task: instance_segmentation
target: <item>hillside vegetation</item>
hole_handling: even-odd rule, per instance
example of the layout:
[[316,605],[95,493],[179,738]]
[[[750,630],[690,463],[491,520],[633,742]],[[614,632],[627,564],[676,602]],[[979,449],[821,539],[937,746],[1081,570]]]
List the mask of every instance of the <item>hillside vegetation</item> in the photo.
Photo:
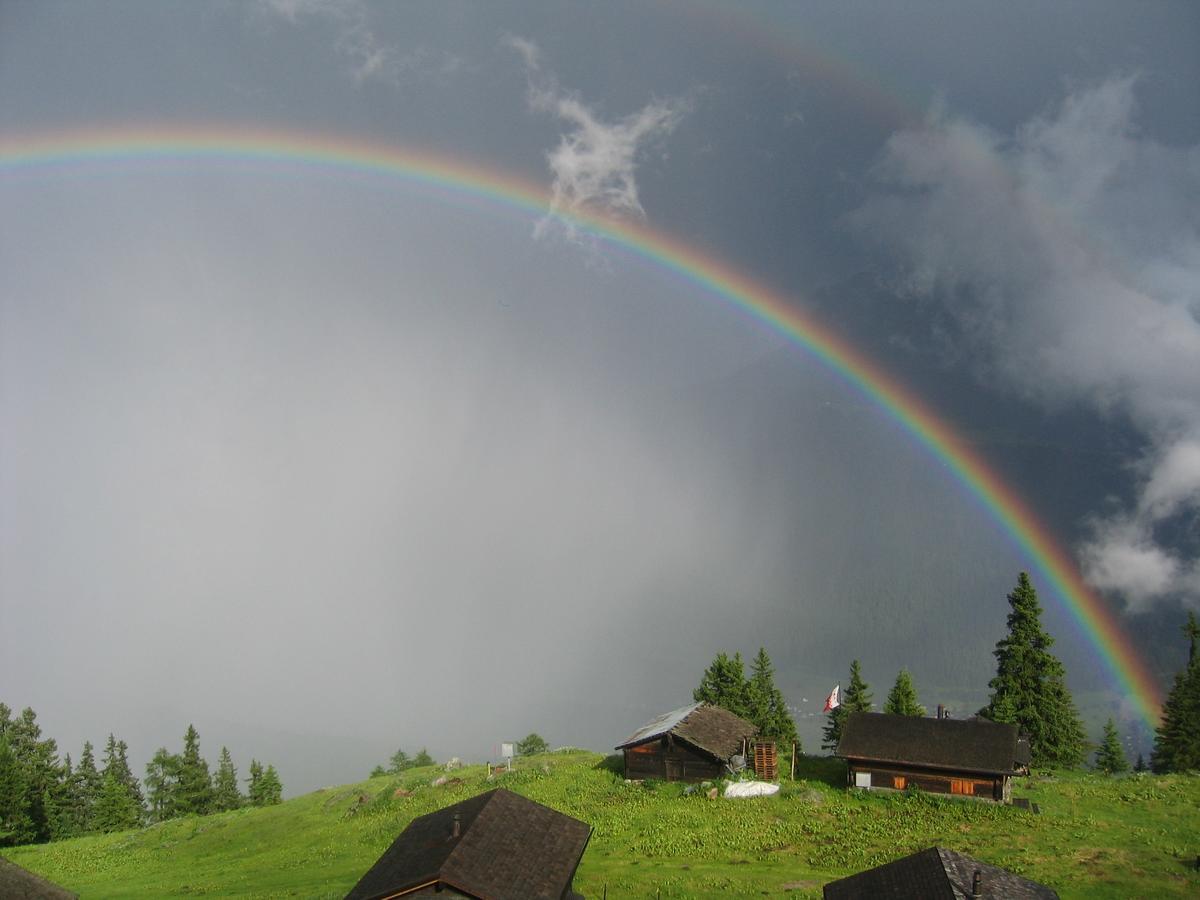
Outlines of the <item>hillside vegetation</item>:
[[434,788],[435,767],[314,792],[276,806],[171,821],[139,830],[6,850],[8,858],[89,898],[207,896],[335,898],[343,896],[412,818],[499,785],[590,823],[595,831],[576,877],[575,887],[588,897],[685,897],[771,896],[818,897],[823,883],[937,843],[1054,886],[1064,898],[1200,896],[1200,874],[1193,867],[1200,850],[1200,775],[1106,777],[1078,772],[1034,777],[1018,784],[1016,793],[1040,804],[1042,815],[978,802],[918,795],[865,795],[843,789],[841,763],[826,759],[805,759],[799,781],[785,783],[778,797],[711,801],[701,792],[686,794],[682,784],[625,784],[612,762],[594,753],[569,752],[522,759],[516,770],[489,782],[482,766],[456,771],[450,784]]

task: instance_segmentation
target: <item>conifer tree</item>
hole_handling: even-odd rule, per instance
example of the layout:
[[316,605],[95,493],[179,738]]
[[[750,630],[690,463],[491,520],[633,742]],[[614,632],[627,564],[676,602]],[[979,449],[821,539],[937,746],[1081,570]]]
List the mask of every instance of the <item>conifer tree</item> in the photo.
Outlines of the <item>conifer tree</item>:
[[919,704],[917,694],[909,672],[905,669],[901,669],[885,703],[883,711],[888,714],[911,716],[926,716],[926,708]]
[[1139,752],[1134,768],[1134,772],[1141,773],[1149,771],[1149,767],[1145,761],[1143,754]]
[[267,806],[282,803],[282,785],[274,766],[269,764],[260,778],[261,806]]
[[263,797],[262,782],[264,771],[262,765],[256,760],[252,758],[249,768],[249,775],[247,779],[248,785],[246,794],[248,803],[253,806],[263,806]]
[[177,808],[177,791],[181,765],[180,756],[171,753],[164,747],[160,747],[147,765],[145,781],[151,819],[157,823],[173,818],[179,814]]
[[1040,604],[1027,573],[1021,571],[1016,588],[1007,597],[1011,610],[1007,618],[1008,634],[997,643],[994,653],[998,661],[997,674],[989,683],[992,692],[988,704],[979,714],[989,719],[1017,724],[1029,739],[1033,765],[1071,767],[1079,764],[1083,755],[1085,736],[1070,693],[1066,686],[1063,665],[1049,650],[1055,641],[1042,630]]
[[35,843],[50,840],[52,830],[51,821],[58,818],[57,811],[53,808],[62,767],[58,763],[56,742],[51,738],[43,738],[33,709],[28,707],[17,717],[6,723],[5,735],[21,769],[26,788],[26,800],[29,817],[33,824]]
[[82,754],[74,773],[74,788],[72,795],[75,804],[73,817],[77,833],[82,834],[94,829],[93,817],[95,806],[99,798],[103,780],[95,764],[93,745],[85,740]]
[[213,810],[213,785],[207,761],[200,755],[198,731],[190,723],[184,737],[184,749],[180,759],[178,780],[175,793],[178,815],[198,814],[203,816]]
[[137,827],[141,824],[143,810],[139,807],[116,771],[106,771],[103,778],[100,794],[94,810],[94,827],[98,830],[105,832],[121,831]]
[[403,749],[398,749],[392,756],[390,760],[390,767],[389,771],[393,774],[397,774],[409,768],[413,767],[413,763],[406,753]]
[[1197,652],[1197,642],[1200,637],[1200,627],[1194,613],[1189,613],[1188,621],[1182,628],[1189,641],[1189,655],[1184,670],[1176,675],[1173,686],[1164,704],[1162,718],[1156,732],[1151,758],[1151,767],[1155,773],[1162,773],[1200,769],[1200,656]]
[[413,759],[413,767],[422,767],[435,765],[435,760],[423,746]]
[[6,735],[0,735],[0,846],[23,844],[33,842],[37,836],[35,824],[30,814],[29,792],[24,770],[12,749]]
[[369,776],[371,778],[385,777],[389,773],[380,765],[376,765],[371,772]]
[[[110,733],[106,747],[103,776],[106,780],[111,774],[128,796],[130,808],[137,809],[138,820],[135,824],[140,825],[145,812],[145,802],[140,783],[131,770],[127,757],[128,747],[125,741],[115,739],[114,735]],[[101,796],[107,790],[102,783]],[[122,806],[120,815],[124,815]],[[124,826],[120,827],[134,827],[134,825]],[[113,814],[110,809],[109,814]]]
[[747,718],[757,726],[762,735],[775,738],[785,743],[797,740],[796,727],[783,696],[774,682],[774,669],[765,649],[761,647],[751,666],[751,676],[747,686],[750,714]]
[[749,696],[749,687],[746,681],[743,660],[739,651],[731,658],[721,651],[703,674],[700,685],[693,691],[693,699],[697,702],[704,702],[719,706],[737,715],[749,720],[753,713]]
[[214,781],[214,807],[216,811],[227,811],[240,808],[243,804],[243,798],[239,790],[236,771],[227,747],[222,747],[219,759],[217,772]]
[[1120,743],[1119,736],[1113,719],[1109,717],[1104,727],[1102,742],[1095,755],[1095,769],[1106,774],[1118,774],[1129,770],[1129,765],[1123,749]]
[[856,659],[852,661],[849,685],[842,695],[840,705],[833,709],[828,715],[829,720],[823,731],[823,748],[836,752],[845,721],[851,712],[869,712],[872,707],[872,696],[867,685],[861,675],[860,662]]

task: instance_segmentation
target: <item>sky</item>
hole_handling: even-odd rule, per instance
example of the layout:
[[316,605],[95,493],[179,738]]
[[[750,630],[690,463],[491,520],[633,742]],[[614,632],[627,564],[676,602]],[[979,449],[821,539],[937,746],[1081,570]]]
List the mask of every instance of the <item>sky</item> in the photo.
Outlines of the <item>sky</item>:
[[533,209],[405,177],[236,154],[145,153],[0,166],[0,702],[33,707],[64,753],[118,734],[139,766],[195,723],[209,758],[227,744],[244,772],[251,756],[276,763],[288,794],[360,778],[399,747],[480,761],[533,730],[557,745],[608,749],[656,714],[686,704],[714,653],[768,649],[808,750],[818,749],[823,697],[857,657],[880,702],[901,666],[911,670],[923,701],[969,715],[983,702],[1016,573],[1029,568],[1091,736],[1113,714],[1133,750],[1149,748],[1133,706],[1024,547],[887,412],[775,327],[586,224],[598,217],[663,235],[771,290],[853,346],[947,421],[1054,534],[1162,689],[1183,663],[1185,610],[1200,609],[1200,102],[1200,13],[1192,3],[1045,3],[371,2],[364,0],[88,3],[0,1],[0,147],[82,133],[285,134],[379,146],[531,185],[542,199]]

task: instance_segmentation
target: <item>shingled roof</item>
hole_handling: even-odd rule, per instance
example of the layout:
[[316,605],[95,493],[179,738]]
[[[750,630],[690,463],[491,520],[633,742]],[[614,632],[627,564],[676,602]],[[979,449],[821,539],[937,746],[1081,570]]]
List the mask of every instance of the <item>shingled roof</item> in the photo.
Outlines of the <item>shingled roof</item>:
[[16,900],[73,900],[77,895],[3,858],[0,858],[0,897]]
[[1029,746],[1016,725],[996,723],[985,719],[942,719],[874,713],[851,713],[845,721],[836,756],[844,758],[919,765],[924,767],[995,774],[1014,774],[1029,764]]
[[[992,900],[1058,900],[1058,894],[1050,888],[998,867],[987,864],[963,854],[937,847],[933,847],[875,868],[827,884],[824,888],[824,900],[858,900],[863,897],[878,900],[968,900],[974,896]],[[976,871],[980,873],[980,893],[973,896],[973,882]]]
[[646,742],[669,734],[723,761],[742,751],[743,739],[754,736],[759,731],[755,725],[720,707],[705,703],[696,703],[660,716],[643,726],[615,748],[619,750]]
[[[378,900],[440,883],[466,895],[491,900],[559,900],[566,895],[592,831],[587,824],[504,789],[496,789],[414,819],[349,893],[346,900]],[[460,836],[453,837],[456,817]]]

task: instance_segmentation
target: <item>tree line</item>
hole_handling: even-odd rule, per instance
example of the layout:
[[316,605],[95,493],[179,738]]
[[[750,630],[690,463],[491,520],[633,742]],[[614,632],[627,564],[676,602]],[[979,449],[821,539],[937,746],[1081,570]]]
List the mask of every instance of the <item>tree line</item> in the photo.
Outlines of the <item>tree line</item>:
[[77,763],[67,753],[60,762],[56,740],[43,736],[32,707],[15,716],[9,706],[0,702],[0,846],[52,841],[93,833],[119,831],[186,815],[202,815],[250,806],[264,806],[282,802],[282,786],[275,768],[252,759],[246,793],[242,793],[229,750],[222,747],[215,775],[210,774],[208,763],[200,754],[198,732],[189,724],[180,755],[161,747],[148,765],[144,786],[133,773],[128,760],[128,745],[110,733],[99,767],[92,742],[85,742]]
[[[1071,768],[1082,764],[1088,749],[1085,731],[1066,683],[1064,666],[1050,650],[1055,640],[1041,626],[1042,609],[1028,574],[1023,571],[1007,599],[1010,609],[1006,623],[1006,634],[996,645],[997,674],[989,682],[989,702],[976,714],[993,721],[1016,724],[1028,738],[1033,766]],[[722,706],[754,723],[764,735],[793,740],[796,728],[773,681],[773,670],[765,651],[761,649],[746,680],[742,658],[719,653],[703,676],[692,697]],[[1193,612],[1182,630],[1190,642],[1186,668],[1176,676],[1157,729],[1149,767],[1157,773],[1200,769],[1200,655],[1197,650],[1200,628]],[[841,694],[840,704],[830,711],[823,735],[823,749],[836,751],[846,719],[854,712],[869,712],[874,708],[872,692],[863,678],[859,659],[851,662],[849,684]],[[1130,769],[1113,719],[1108,719],[1094,756],[1094,768],[1109,775]],[[909,671],[901,669],[884,704],[885,714],[926,716]],[[1140,755],[1135,770],[1148,768]]]

